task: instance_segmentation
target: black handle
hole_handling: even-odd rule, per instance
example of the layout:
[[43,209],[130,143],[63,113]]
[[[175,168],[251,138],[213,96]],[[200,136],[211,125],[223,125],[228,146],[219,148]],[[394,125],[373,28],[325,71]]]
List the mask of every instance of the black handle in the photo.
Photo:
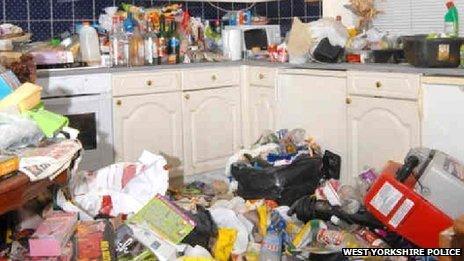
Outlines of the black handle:
[[401,182],[404,182],[410,175],[413,171],[419,164],[419,158],[415,156],[409,156],[409,157],[405,159],[405,162],[403,166],[397,171],[396,175],[396,179]]

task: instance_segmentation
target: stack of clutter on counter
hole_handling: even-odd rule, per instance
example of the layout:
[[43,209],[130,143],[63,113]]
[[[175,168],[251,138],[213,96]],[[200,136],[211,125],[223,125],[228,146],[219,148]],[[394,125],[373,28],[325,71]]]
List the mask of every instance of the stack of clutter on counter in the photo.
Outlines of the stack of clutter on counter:
[[41,100],[42,87],[32,83],[20,81],[13,72],[1,67],[0,72],[0,155],[1,159],[0,166],[0,181],[16,174],[18,170],[27,175],[31,181],[47,178],[53,179],[59,170],[67,169],[76,154],[82,149],[82,145],[76,139],[79,131],[68,127],[68,119],[62,115],[46,110]]
[[[410,218],[427,214],[423,208],[409,208],[414,213],[391,225],[391,217],[409,197],[414,204],[427,204],[436,209],[436,216],[445,216],[446,226],[450,218],[464,213],[450,213],[446,207],[434,206],[443,199],[441,188],[430,183],[431,179],[453,180],[454,189],[449,194],[462,193],[463,177],[463,166],[445,154],[424,149],[413,150],[406,158],[406,164],[395,168],[387,167],[380,175],[371,169],[359,174],[354,186],[341,184],[338,180],[341,162],[340,157],[328,151],[323,152],[314,139],[308,138],[304,130],[265,132],[250,149],[240,151],[230,159],[226,169],[228,178],[219,177],[210,182],[194,181],[176,190],[168,189],[169,168],[164,157],[145,151],[135,163],[117,163],[97,171],[83,172],[73,175],[68,188],[57,191],[54,196],[53,204],[32,210],[25,205],[14,223],[10,218],[6,230],[10,232],[2,238],[0,255],[18,260],[185,260],[218,261],[239,260],[350,260],[342,254],[342,248],[402,248],[425,247],[410,231],[414,230]],[[422,185],[427,184],[432,194],[421,194],[424,188],[412,181],[418,179]],[[392,204],[390,211],[384,218],[385,204]],[[441,237],[451,238],[449,230]],[[366,259],[379,260],[374,257],[362,257]],[[393,197],[399,198],[396,203],[391,201]],[[463,226],[457,223],[457,232]],[[384,186],[393,188],[385,192]],[[401,260],[399,256],[388,260]],[[419,234],[428,237],[440,236]]]

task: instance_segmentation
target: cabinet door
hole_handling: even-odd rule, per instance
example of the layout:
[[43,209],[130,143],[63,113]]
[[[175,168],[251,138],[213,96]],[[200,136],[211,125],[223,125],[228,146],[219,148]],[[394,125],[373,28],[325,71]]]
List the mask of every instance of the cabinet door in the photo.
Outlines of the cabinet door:
[[114,98],[114,117],[115,143],[116,161],[136,161],[144,149],[164,156],[172,167],[173,166],[172,176],[180,175],[183,155],[182,146],[182,124],[181,93],[167,93],[165,94],[156,94],[140,96],[134,96],[118,98]]
[[409,149],[420,145],[420,128],[418,104],[414,101],[396,100],[380,98],[351,97],[351,103],[348,107],[348,132],[350,167],[351,178],[353,178],[367,167],[372,167],[379,171],[391,160],[402,163]]
[[230,88],[213,89],[197,91],[185,92],[183,102],[184,139],[185,157],[185,168],[186,174],[196,174],[223,168],[228,158],[241,147],[240,108],[240,97],[239,88],[234,87]]
[[345,178],[347,171],[347,165],[346,152],[347,148],[346,141],[346,78],[297,74],[283,74],[279,76],[278,96],[277,101],[277,128],[284,128],[288,129],[301,128],[306,130],[307,136],[314,137],[323,149],[329,150],[341,156],[342,160],[341,178]]
[[464,111],[464,86],[456,85],[434,84],[428,84],[423,86],[423,110],[422,133],[422,138],[423,146],[435,149],[440,150],[454,157],[464,163],[464,140],[462,136],[464,132],[464,124],[462,114]]
[[250,86],[250,105],[249,109],[250,121],[250,141],[253,142],[257,140],[264,130],[275,130],[275,119],[276,107],[275,90],[274,88],[262,87]]

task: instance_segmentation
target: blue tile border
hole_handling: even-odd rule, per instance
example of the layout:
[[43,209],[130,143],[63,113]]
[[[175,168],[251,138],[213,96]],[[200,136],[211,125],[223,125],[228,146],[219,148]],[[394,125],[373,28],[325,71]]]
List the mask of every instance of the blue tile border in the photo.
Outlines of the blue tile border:
[[[0,0],[0,20],[21,26],[24,30],[32,32],[34,40],[46,40],[63,32],[72,28],[75,22],[88,21],[97,21],[99,14],[103,12],[104,7],[113,5],[118,6],[122,3],[131,3],[147,7],[163,5],[176,1],[164,0]],[[322,16],[322,0],[308,3],[303,0],[279,0],[281,1],[263,2],[255,4],[251,9],[251,11],[261,16],[267,16],[270,20],[272,24],[280,24],[282,29],[282,34],[285,35],[291,24],[291,18],[294,16],[299,17],[304,21],[313,21]],[[184,7],[190,10],[191,16],[200,16],[204,19],[212,20],[219,19],[226,13],[217,9],[205,2],[183,2]],[[238,10],[249,7],[252,4],[236,3],[222,3],[212,2],[216,5],[227,10]]]

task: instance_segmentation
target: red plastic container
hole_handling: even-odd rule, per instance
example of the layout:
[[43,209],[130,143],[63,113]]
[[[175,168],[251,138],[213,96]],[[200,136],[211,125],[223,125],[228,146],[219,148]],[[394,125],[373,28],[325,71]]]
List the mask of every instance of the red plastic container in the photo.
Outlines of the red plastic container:
[[406,238],[418,246],[424,248],[439,248],[439,233],[453,225],[453,220],[414,191],[414,180],[407,180],[403,184],[396,179],[396,172],[403,166],[397,163],[390,162],[383,171],[383,172],[370,189],[364,199],[366,207],[372,214],[391,230]]

